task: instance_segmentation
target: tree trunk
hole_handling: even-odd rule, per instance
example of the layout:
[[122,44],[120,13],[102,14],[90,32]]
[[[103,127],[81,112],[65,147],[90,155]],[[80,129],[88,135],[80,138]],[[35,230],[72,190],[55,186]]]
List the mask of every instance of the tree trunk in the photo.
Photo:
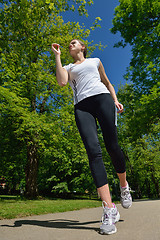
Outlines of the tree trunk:
[[38,167],[38,162],[37,151],[36,144],[32,142],[29,142],[27,145],[27,162],[25,174],[26,176],[26,187],[25,196],[30,199],[36,198],[38,195],[37,181]]
[[155,177],[155,171],[153,166],[151,166],[151,176],[153,183],[155,187],[156,193],[158,198],[160,198],[160,191],[159,182]]

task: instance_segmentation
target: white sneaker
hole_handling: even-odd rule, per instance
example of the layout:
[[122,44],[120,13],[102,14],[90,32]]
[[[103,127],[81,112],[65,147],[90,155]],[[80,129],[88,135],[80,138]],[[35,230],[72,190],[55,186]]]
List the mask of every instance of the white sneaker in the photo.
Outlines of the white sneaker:
[[119,221],[120,217],[120,215],[115,204],[113,204],[113,208],[109,208],[106,206],[104,206],[104,203],[106,202],[102,202],[103,210],[102,221],[102,225],[100,227],[100,234],[108,234],[106,235],[112,234],[117,232],[117,227],[116,229],[115,223]]
[[132,203],[132,197],[130,193],[132,191],[128,184],[128,182],[126,187],[121,187],[120,185],[121,197],[121,203],[122,207],[127,209],[131,207]]

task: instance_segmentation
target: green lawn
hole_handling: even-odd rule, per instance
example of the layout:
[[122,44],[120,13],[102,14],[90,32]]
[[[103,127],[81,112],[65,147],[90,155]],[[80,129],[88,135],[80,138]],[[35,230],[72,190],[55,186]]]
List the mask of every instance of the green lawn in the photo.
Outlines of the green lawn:
[[22,200],[13,196],[7,196],[9,197],[4,196],[0,196],[0,219],[9,219],[22,217],[27,216],[44,214],[51,213],[61,212],[77,210],[84,208],[100,207],[101,205],[101,201],[97,200],[93,200],[85,199],[81,200],[77,199],[73,200],[56,199],[52,200],[51,199],[33,200]]

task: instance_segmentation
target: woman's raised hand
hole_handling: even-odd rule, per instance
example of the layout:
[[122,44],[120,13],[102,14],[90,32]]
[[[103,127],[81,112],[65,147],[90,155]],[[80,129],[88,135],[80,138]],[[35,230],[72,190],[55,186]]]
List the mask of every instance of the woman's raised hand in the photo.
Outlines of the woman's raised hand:
[[61,53],[60,49],[60,45],[56,43],[54,43],[51,45],[51,49],[55,55],[60,55]]

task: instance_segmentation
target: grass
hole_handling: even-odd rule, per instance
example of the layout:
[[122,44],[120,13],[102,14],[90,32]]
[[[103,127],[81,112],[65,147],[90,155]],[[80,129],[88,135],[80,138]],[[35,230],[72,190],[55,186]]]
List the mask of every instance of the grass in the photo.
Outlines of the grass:
[[84,208],[100,207],[101,205],[101,201],[97,200],[82,199],[74,199],[76,200],[70,199],[66,199],[68,200],[62,199],[49,199],[29,200],[24,200],[19,197],[13,196],[2,196],[1,194],[0,199],[0,219],[10,219],[23,217],[27,216],[44,214],[51,213],[61,212],[77,210]]

